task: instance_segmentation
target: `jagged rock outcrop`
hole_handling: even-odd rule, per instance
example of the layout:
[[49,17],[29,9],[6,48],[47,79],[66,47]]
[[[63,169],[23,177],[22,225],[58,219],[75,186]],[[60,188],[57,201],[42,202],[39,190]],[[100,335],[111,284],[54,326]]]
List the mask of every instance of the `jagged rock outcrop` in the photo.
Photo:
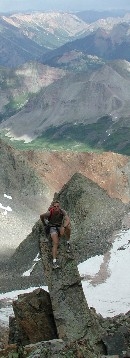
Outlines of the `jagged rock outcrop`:
[[[70,215],[72,228],[71,237],[71,242],[73,247],[73,251],[77,264],[93,256],[106,253],[112,244],[112,236],[115,231],[122,228],[125,214],[130,211],[130,205],[125,205],[118,199],[113,199],[108,195],[106,191],[101,188],[95,183],[81,174],[76,173],[65,185],[62,189],[56,196],[61,203],[61,205],[68,213]],[[11,291],[15,285],[15,289],[22,288],[27,288],[29,283],[30,286],[47,285],[44,275],[43,268],[40,260],[34,263],[33,261],[39,252],[39,244],[40,240],[44,235],[44,229],[41,220],[38,220],[33,227],[32,231],[22,243],[18,247],[4,269],[4,280],[0,281],[2,288],[6,291],[6,286]],[[29,270],[33,267],[30,276],[23,276],[24,272]],[[5,270],[8,274],[13,275],[13,283],[6,273],[5,276]]]
[[[49,290],[52,307],[52,311],[48,294],[39,289],[29,294],[19,295],[18,300],[13,302],[13,306],[15,317],[16,327],[14,330],[14,321],[12,326],[13,332],[11,343],[18,343],[18,345],[26,345],[30,343],[35,343],[39,341],[47,341],[51,335],[51,339],[57,338],[61,339],[63,349],[66,344],[70,345],[73,342],[85,339],[86,343],[91,352],[94,346],[97,353],[101,352],[104,353],[104,345],[101,339],[103,332],[98,319],[91,312],[86,301],[83,291],[81,281],[75,259],[73,255],[66,253],[66,245],[65,238],[62,238],[59,249],[60,265],[60,269],[54,270],[52,268],[52,257],[51,252],[52,244],[50,238],[46,238],[42,231],[42,235],[40,239],[40,249],[44,272]],[[46,342],[41,346],[45,353],[46,345],[49,349],[52,344],[48,346]],[[55,350],[57,350],[57,346],[56,344]],[[41,353],[38,357],[42,357]],[[11,329],[10,331],[10,338],[11,336]],[[45,356],[43,352],[43,358]]]
[[[40,268],[40,275],[43,275],[48,286],[57,333],[58,338],[66,345],[65,351],[73,352],[72,357],[76,358],[80,356],[80,344],[84,346],[84,353],[83,357],[87,357],[97,358],[98,354],[102,355],[112,351],[108,345],[110,336],[116,337],[118,330],[118,337],[120,337],[118,329],[120,325],[114,331],[114,324],[112,321],[109,328],[98,315],[94,314],[92,309],[89,309],[84,295],[77,267],[77,264],[82,257],[87,257],[107,251],[108,247],[111,243],[109,239],[114,230],[120,228],[122,224],[122,219],[129,206],[124,204],[119,200],[110,198],[107,193],[90,180],[79,174],[75,174],[71,179],[56,196],[60,200],[61,204],[68,212],[71,218],[72,226],[72,233],[71,237],[72,249],[72,255],[66,253],[66,243],[64,237],[60,241],[58,257],[61,268],[53,272],[52,267],[52,257],[51,253],[52,247],[52,242],[46,238],[44,228],[40,220],[34,226],[32,232],[29,236],[17,251],[16,258],[14,254],[12,267],[18,268],[20,263],[20,258],[22,255],[22,261],[20,267],[20,273],[22,273],[23,265],[26,260],[26,269],[31,266],[32,252],[34,258],[40,245],[40,251],[43,265]],[[32,355],[32,357],[45,357],[46,347],[49,347],[50,357],[62,358],[63,354],[51,352],[51,345],[45,341],[40,343],[37,354]],[[126,324],[127,332],[129,335],[129,325]],[[126,347],[123,339],[122,349]],[[123,330],[125,325],[123,322]]]
[[[98,357],[103,358],[107,357],[116,358],[116,357],[120,358],[129,357],[130,355],[130,311],[125,315],[121,314],[115,317],[111,318],[104,318],[96,313],[95,309],[90,308],[91,312],[92,322],[96,322],[95,328],[100,325],[102,332],[101,340],[99,340],[97,345],[92,344],[91,340],[87,338],[83,339],[79,339],[74,341],[69,342],[62,339],[42,340],[36,343],[32,343],[23,347],[19,345],[22,343],[23,345],[24,340],[21,343],[20,337],[22,338],[22,336],[18,335],[16,318],[15,321],[15,325],[11,322],[13,318],[11,316],[10,323],[11,321],[10,330],[10,341],[11,345],[2,350],[2,357],[7,357],[7,351],[9,352],[13,351],[16,352],[22,349],[23,357],[38,358],[46,358],[47,353],[49,358],[57,358],[68,357],[70,353],[72,358],[77,358],[81,357],[86,358],[96,358]],[[44,327],[44,315],[39,315],[37,308],[39,305],[39,293],[40,291],[40,296],[44,297],[44,290],[39,289],[31,293],[31,298],[30,294],[20,295],[17,304],[17,311],[15,317],[19,319],[19,335],[21,333],[20,327],[23,325],[26,329],[26,324],[32,335],[34,335],[33,340],[41,334],[40,332],[33,331],[34,326],[32,323],[29,327],[29,324],[33,322],[31,321],[34,310],[34,303],[35,302],[35,312],[36,314],[34,318],[35,322],[37,321],[37,331],[39,330],[41,323]],[[33,304],[27,305],[26,306],[28,313],[26,317],[27,321],[25,320],[24,305],[26,301],[31,303],[32,301]],[[21,299],[23,300],[22,311],[20,311],[21,303]],[[46,310],[46,301],[44,307],[44,313]],[[12,336],[12,341],[11,338],[11,333],[13,333]],[[22,316],[23,313],[24,319]],[[15,342],[15,344],[11,343]]]
[[53,270],[52,266],[51,243],[50,239],[48,237],[48,242],[45,238],[41,238],[40,243],[41,254],[44,270],[52,304],[53,312],[58,333],[58,337],[64,340],[73,341],[80,339],[85,337],[89,339],[94,343],[101,335],[101,329],[98,323],[91,314],[91,311],[88,307],[83,291],[80,277],[76,263],[74,258],[72,254],[67,254],[66,249],[65,238],[60,239],[59,253],[60,269]]
[[[30,330],[30,340],[37,342],[36,344],[26,345],[23,350],[23,357],[29,356],[31,358],[46,358],[46,354],[50,358],[58,358],[67,357],[67,354],[71,354],[71,358],[77,358],[81,357],[88,358],[104,358],[108,356],[122,358],[124,357],[122,352],[125,352],[125,357],[129,357],[130,338],[130,312],[125,315],[120,315],[116,317],[103,319],[102,315],[97,315],[95,310],[92,308],[89,309],[83,293],[79,275],[77,268],[76,263],[72,254],[71,255],[66,253],[66,244],[65,239],[62,240],[59,247],[59,259],[61,267],[59,270],[52,271],[51,241],[46,238],[44,230],[43,229],[39,237],[41,254],[43,265],[44,274],[49,288],[53,311],[56,327],[57,325],[57,336],[60,339],[47,340],[49,341],[41,339],[39,343],[37,339],[42,335],[38,331],[41,326],[44,326],[45,316],[38,312],[38,308],[43,308],[39,304],[39,291],[41,296],[42,290],[35,291],[30,294],[20,295],[18,305],[16,300],[14,303],[15,318],[19,314],[19,328],[24,327]],[[30,304],[24,308],[24,303],[27,300]],[[26,339],[24,340],[21,335],[21,341],[25,343]],[[46,311],[46,303],[44,306],[44,312]],[[16,330],[14,330],[15,338],[16,336]],[[34,311],[35,310],[36,315],[34,318]],[[26,316],[26,307],[28,312]],[[35,324],[37,320],[37,328]]]
[[103,319],[100,315],[99,320],[101,325],[104,329],[105,333],[102,338],[102,342],[103,341],[106,348],[107,355],[118,354],[120,358],[129,357],[130,357],[130,311],[128,311],[125,315],[121,314],[117,316],[111,318],[107,318]]
[[[99,342],[100,350],[103,346],[103,351],[98,357],[103,358],[108,357],[115,358],[119,358],[130,357],[130,311],[125,315],[121,314],[112,318],[104,318],[100,315],[97,315],[95,310],[91,308],[91,313],[96,321],[97,320],[102,328],[104,333],[102,337],[102,346]],[[97,353],[94,346],[92,347],[87,339],[82,339],[72,342],[68,343],[61,339],[52,339],[54,340],[43,341],[28,345],[24,346],[22,350],[23,354],[22,358],[28,356],[31,358],[45,358],[48,353],[48,357],[57,358],[68,357],[70,353],[71,358],[77,358],[81,357],[86,358],[97,358]],[[0,357],[8,357],[7,353],[12,351],[17,352],[22,348],[16,343],[8,346],[0,352]],[[38,299],[38,297],[34,293],[34,297]],[[28,294],[24,295],[28,297]],[[12,330],[12,324],[11,327]]]
[[101,188],[95,183],[91,180],[87,178],[83,175],[79,173],[75,173],[69,181],[65,184],[61,190],[57,195],[57,199],[60,201],[61,205],[67,211],[71,218],[72,229],[71,240],[74,244],[75,256],[78,262],[81,262],[92,256],[102,254],[107,251],[111,244],[110,238],[114,231],[121,229],[122,225],[122,221],[126,212],[130,211],[130,204],[126,205],[121,202],[121,200],[115,199],[110,198],[106,191]]
[[13,301],[13,308],[15,316],[15,323],[10,319],[10,326],[9,343],[16,343],[21,344],[24,346],[31,343],[35,343],[41,341],[45,341],[57,338],[57,332],[53,314],[51,302],[49,293],[44,290],[40,288],[27,294],[23,294],[19,295],[18,300]]

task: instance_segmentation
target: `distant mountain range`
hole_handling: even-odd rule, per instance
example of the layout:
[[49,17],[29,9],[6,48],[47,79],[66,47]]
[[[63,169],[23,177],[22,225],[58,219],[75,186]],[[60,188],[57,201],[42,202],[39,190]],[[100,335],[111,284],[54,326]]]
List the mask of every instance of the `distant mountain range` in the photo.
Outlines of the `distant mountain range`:
[[[62,13],[55,13],[51,12],[47,13],[41,13],[17,14],[5,16],[0,16],[0,24],[1,28],[0,37],[0,65],[8,67],[16,67],[28,61],[37,60],[54,65],[54,58],[63,55],[63,53],[74,50],[81,51],[85,54],[97,56],[106,59],[115,59],[119,58],[129,60],[129,40],[130,14],[123,11],[118,12],[86,12],[74,14]],[[49,62],[53,57],[53,63]],[[57,52],[56,49],[60,49]]]
[[75,14],[84,21],[88,23],[91,23],[96,21],[100,19],[113,18],[117,18],[122,17],[130,11],[126,10],[118,9],[113,10],[115,9],[111,10],[98,11],[90,10],[89,10],[78,12]]
[[44,64],[48,64],[52,66],[64,67],[64,62],[62,62],[63,55],[64,56],[68,57],[71,51],[76,51],[82,54],[82,61],[86,55],[91,57],[97,56],[100,60],[104,61],[120,59],[124,59],[130,62],[130,41],[129,37],[130,25],[130,14],[122,19],[116,21],[112,18],[104,20],[100,20],[95,23],[90,25],[87,35],[81,38],[71,42],[69,42],[59,48],[55,49],[53,52],[47,53],[43,55],[41,60]]
[[[120,12],[120,17],[113,13],[113,17],[107,17],[107,13],[103,13],[104,19],[98,17],[102,14],[93,12],[93,16],[97,16],[96,21],[87,23],[76,15],[63,13],[45,13],[17,14],[9,16],[1,16],[1,35],[3,39],[1,43],[0,60],[3,66],[14,67],[13,71],[2,67],[0,71],[1,77],[1,87],[0,130],[9,137],[31,143],[28,147],[57,149],[90,150],[110,150],[129,155],[130,151],[130,123],[129,119],[130,77],[129,73],[130,49],[129,33],[130,29],[130,13]],[[10,42],[10,47],[5,45]],[[21,62],[24,66],[20,66]]]
[[82,35],[83,36],[84,32],[88,29],[88,25],[79,18],[72,14],[62,13],[53,13],[40,13],[22,14],[18,14],[7,16],[0,16],[0,25],[1,29],[0,34],[0,65],[8,67],[17,67],[22,64],[28,61],[33,60],[38,60],[44,53],[49,52],[54,49],[64,44],[68,41],[72,40]]

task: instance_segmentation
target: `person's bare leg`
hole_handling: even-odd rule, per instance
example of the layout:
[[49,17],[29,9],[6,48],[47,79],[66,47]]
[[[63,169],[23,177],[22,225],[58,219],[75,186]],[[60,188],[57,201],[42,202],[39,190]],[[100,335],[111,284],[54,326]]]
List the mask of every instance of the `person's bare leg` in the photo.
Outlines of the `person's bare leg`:
[[60,236],[66,235],[65,236],[67,241],[71,240],[70,239],[71,230],[71,226],[69,225],[68,224],[65,228],[62,226],[61,225],[60,232]]
[[71,228],[70,223],[69,225],[65,226],[67,227],[61,226],[60,231],[60,236],[66,235],[65,236],[67,244],[67,250],[66,250],[69,254],[71,251],[70,240]]
[[71,240],[70,239],[71,232],[71,228],[69,224],[65,229],[65,236],[67,241]]
[[57,254],[59,242],[58,234],[56,233],[52,233],[51,236],[53,245],[52,248],[52,254],[53,260],[56,260],[57,258]]
[[67,250],[66,250],[69,254],[71,251],[70,239],[71,231],[71,226],[69,225],[68,224],[66,228],[65,226],[65,235],[67,243]]

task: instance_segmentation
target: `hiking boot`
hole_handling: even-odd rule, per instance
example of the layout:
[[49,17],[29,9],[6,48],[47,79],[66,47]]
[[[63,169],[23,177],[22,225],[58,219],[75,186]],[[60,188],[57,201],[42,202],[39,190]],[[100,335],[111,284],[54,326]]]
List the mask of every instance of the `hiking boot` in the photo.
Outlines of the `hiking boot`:
[[67,247],[66,251],[67,253],[71,253],[71,248],[70,243],[67,243]]
[[57,262],[53,262],[53,269],[57,269],[60,268],[59,264]]

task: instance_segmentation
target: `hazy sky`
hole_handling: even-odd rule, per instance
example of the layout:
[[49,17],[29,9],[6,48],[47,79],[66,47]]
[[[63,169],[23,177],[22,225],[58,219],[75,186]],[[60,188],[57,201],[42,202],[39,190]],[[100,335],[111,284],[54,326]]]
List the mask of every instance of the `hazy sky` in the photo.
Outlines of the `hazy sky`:
[[41,10],[46,11],[51,10],[72,11],[78,11],[94,9],[95,10],[100,10],[121,9],[130,9],[130,0],[0,0],[0,12],[11,11],[20,10],[18,11],[27,10]]

